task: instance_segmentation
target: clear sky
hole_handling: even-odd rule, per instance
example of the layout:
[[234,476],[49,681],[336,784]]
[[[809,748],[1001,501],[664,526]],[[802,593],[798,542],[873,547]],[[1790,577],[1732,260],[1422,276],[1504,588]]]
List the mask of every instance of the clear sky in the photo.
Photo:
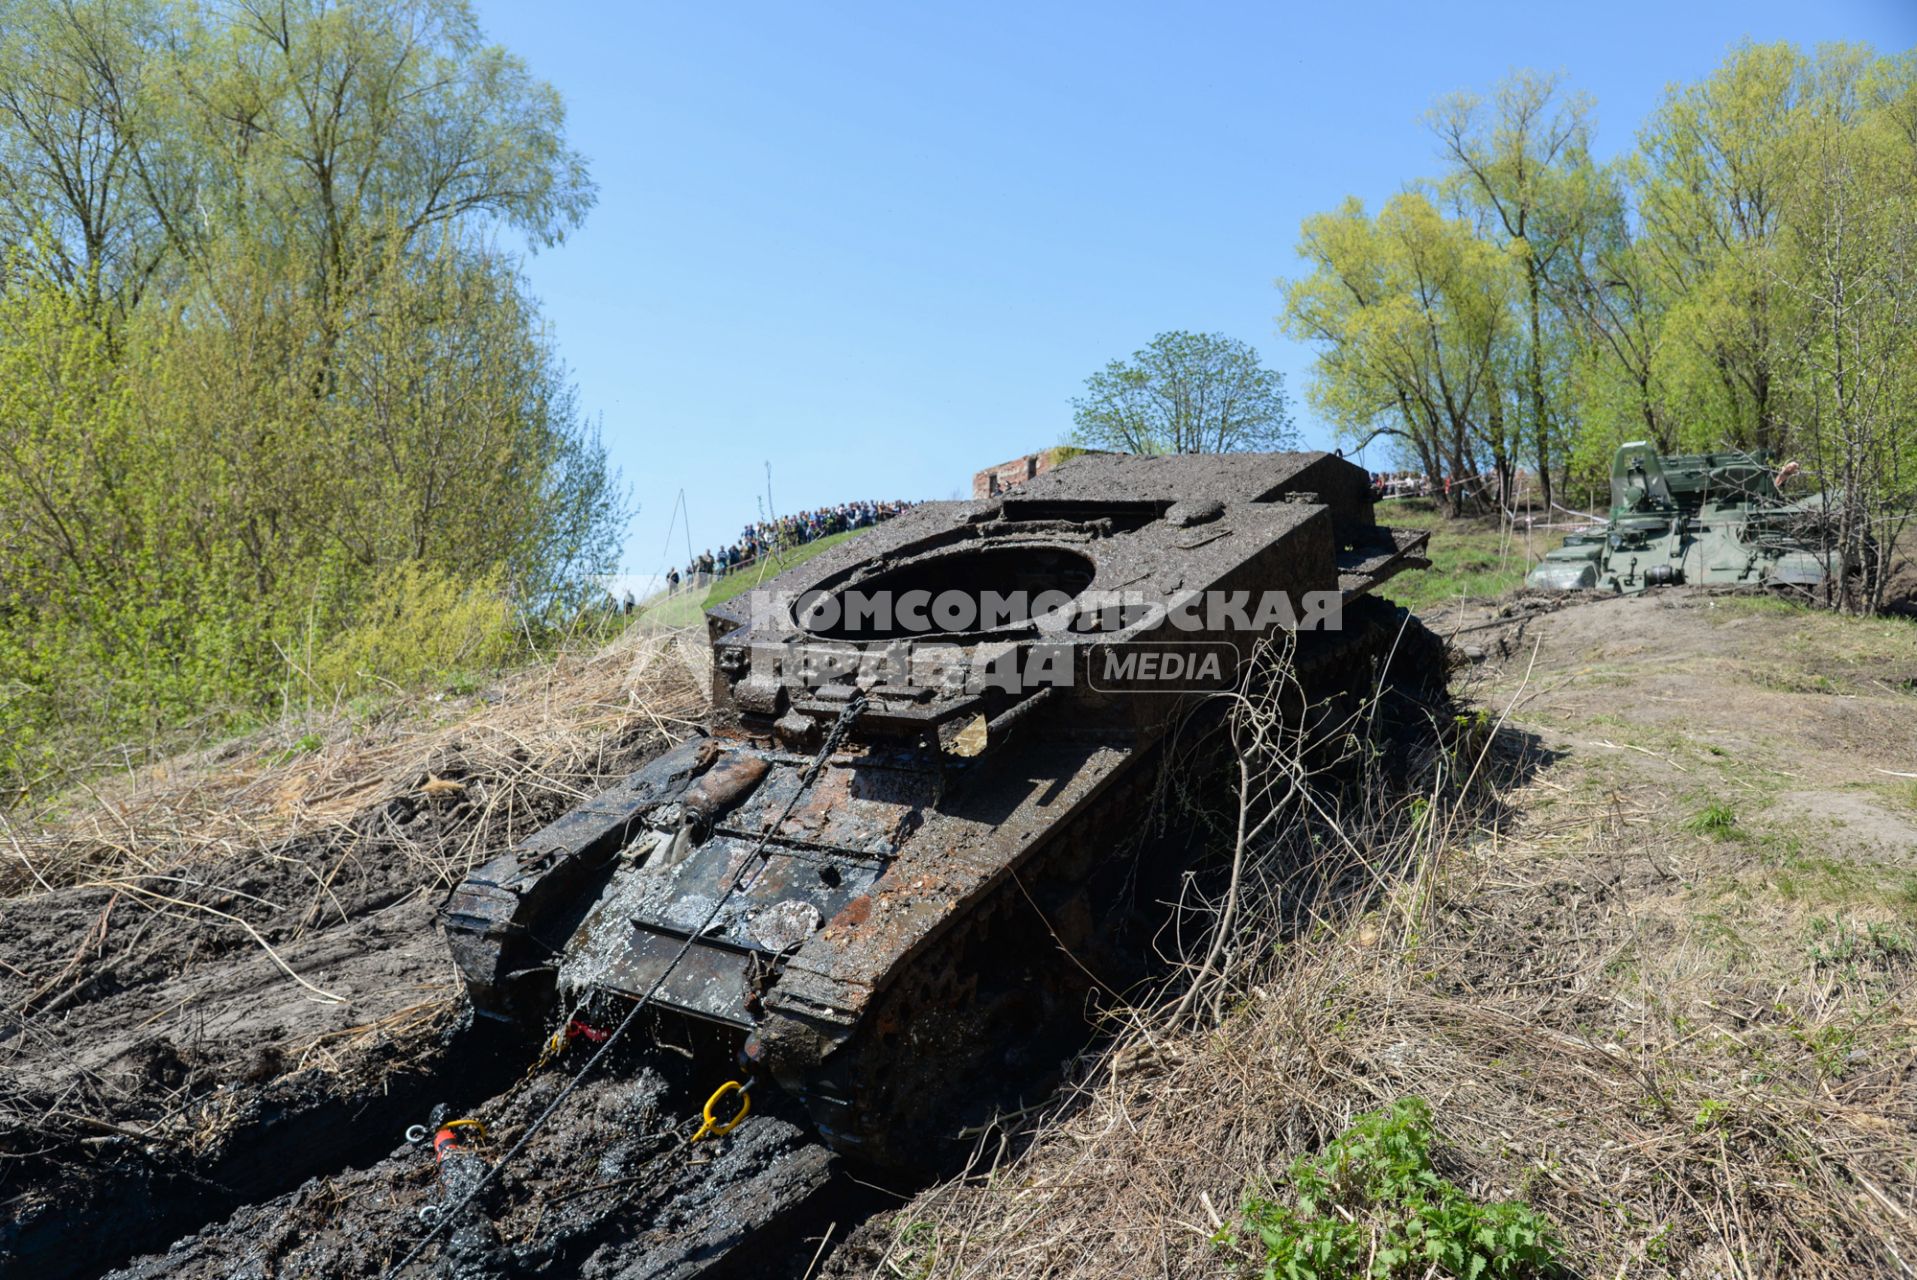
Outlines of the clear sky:
[[1738,40],[1866,41],[1886,51],[1917,46],[1917,0],[1591,0],[1587,3],[966,3],[602,3],[483,0],[481,22],[566,97],[570,140],[589,157],[600,198],[582,230],[527,263],[559,348],[640,507],[626,542],[624,570],[644,576],[685,560],[686,531],[668,527],[683,489],[694,550],[720,546],[760,513],[768,483],[778,512],[858,498],[951,498],[977,468],[1064,440],[1084,377],[1166,329],[1221,331],[1253,344],[1287,378],[1306,446],[1331,447],[1304,400],[1309,351],[1277,333],[1275,279],[1300,270],[1293,250],[1301,219],[1355,193],[1373,206],[1439,164],[1422,114],[1441,93],[1490,87],[1513,67],[1560,71],[1595,99],[1598,155],[1624,150],[1668,83],[1702,78]]

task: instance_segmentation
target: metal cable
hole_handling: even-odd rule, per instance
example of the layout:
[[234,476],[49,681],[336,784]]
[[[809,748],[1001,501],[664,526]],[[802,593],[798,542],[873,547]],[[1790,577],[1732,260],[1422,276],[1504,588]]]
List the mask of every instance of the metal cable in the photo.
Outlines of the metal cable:
[[846,704],[826,735],[818,753],[801,776],[799,785],[778,817],[762,833],[752,855],[743,861],[700,925],[690,933],[654,983],[517,1140],[450,1209],[440,1214],[434,1226],[395,1264],[382,1273],[383,1279],[397,1276],[494,1181],[499,1171],[519,1154],[651,1002],[697,940],[710,927],[730,897],[745,881],[748,870],[755,873],[763,868],[765,847],[816,779],[823,766],[867,703],[862,691]]

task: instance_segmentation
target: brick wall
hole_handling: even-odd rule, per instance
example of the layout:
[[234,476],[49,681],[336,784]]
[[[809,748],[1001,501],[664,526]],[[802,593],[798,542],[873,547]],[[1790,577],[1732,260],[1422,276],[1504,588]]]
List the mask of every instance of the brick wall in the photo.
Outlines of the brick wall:
[[973,476],[972,495],[973,499],[983,499],[1017,486],[1046,472],[1062,462],[1074,457],[1103,451],[1059,447],[1038,451],[979,471]]
[[972,495],[974,499],[987,498],[1035,477],[1044,469],[1044,453],[1034,453],[980,470],[973,476]]

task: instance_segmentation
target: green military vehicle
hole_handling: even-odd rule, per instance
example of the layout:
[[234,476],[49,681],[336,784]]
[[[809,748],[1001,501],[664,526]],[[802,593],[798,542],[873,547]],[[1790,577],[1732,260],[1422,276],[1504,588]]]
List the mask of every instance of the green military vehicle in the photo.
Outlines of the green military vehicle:
[[1559,591],[1595,590],[1628,595],[1651,587],[1683,584],[1782,587],[1810,590],[1821,586],[1833,572],[1826,516],[1817,496],[1791,502],[1778,489],[1779,474],[1762,454],[1739,452],[1662,456],[1647,442],[1621,445],[1612,466],[1610,521],[1604,530],[1569,534],[1563,546],[1547,554],[1525,579],[1529,587]]

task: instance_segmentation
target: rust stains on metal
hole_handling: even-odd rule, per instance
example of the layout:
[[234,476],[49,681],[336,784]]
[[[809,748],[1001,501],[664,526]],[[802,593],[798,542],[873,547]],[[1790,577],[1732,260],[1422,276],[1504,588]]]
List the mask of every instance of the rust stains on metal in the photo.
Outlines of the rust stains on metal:
[[688,790],[683,802],[687,810],[700,818],[708,820],[733,807],[756,787],[771,767],[763,757],[737,752],[718,755],[716,760]]
[[[879,1164],[915,1166],[936,1150],[987,1080],[1016,1077],[1020,1062],[1077,1019],[1093,980],[1123,983],[1147,948],[1136,921],[1172,892],[1191,849],[1148,821],[1164,742],[1199,703],[1189,689],[1100,690],[1086,677],[1089,652],[1074,633],[1094,628],[1099,644],[1196,643],[1242,656],[1286,623],[1176,631],[1162,613],[1100,619],[1101,600],[1123,594],[1322,592],[1342,603],[1344,629],[1297,635],[1300,679],[1318,697],[1373,680],[1375,658],[1394,647],[1403,619],[1368,596],[1391,573],[1419,565],[1422,537],[1376,526],[1365,472],[1326,453],[1149,458],[1080,457],[1001,495],[919,507],[710,612],[715,699],[710,738],[685,744],[474,874],[455,896],[448,922],[460,966],[480,1012],[523,1019],[543,1017],[537,998],[636,997],[660,984],[655,1004],[735,1035],[752,1070],[800,1100],[829,1144]],[[929,635],[846,620],[860,593],[1026,593],[1051,598],[1063,631],[1028,613],[967,622],[954,615]],[[985,662],[1053,662],[1065,678],[1042,688],[965,679]],[[856,695],[866,709],[815,770],[824,731]],[[564,940],[559,954],[539,953],[536,938]]]

